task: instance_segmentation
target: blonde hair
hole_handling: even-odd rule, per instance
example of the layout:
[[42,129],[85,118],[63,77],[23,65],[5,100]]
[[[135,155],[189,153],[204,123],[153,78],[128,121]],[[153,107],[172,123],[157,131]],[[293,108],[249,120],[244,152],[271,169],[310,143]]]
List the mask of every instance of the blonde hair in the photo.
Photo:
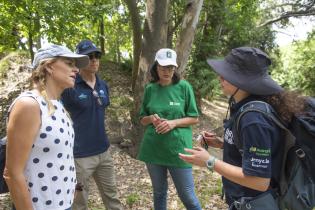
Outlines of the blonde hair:
[[58,58],[48,58],[50,59],[46,59],[42,60],[35,70],[33,70],[31,78],[31,87],[36,88],[38,89],[40,94],[48,104],[48,114],[51,115],[55,112],[55,108],[51,101],[49,99],[47,95],[46,88],[46,78],[48,74],[49,74],[47,70],[47,66],[52,64],[57,61]]

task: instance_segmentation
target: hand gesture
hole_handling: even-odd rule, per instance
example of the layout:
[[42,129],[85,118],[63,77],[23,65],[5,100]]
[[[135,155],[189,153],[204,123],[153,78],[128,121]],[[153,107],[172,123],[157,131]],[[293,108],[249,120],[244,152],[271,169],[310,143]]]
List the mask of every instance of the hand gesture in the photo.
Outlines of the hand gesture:
[[155,127],[161,122],[161,118],[157,115],[159,114],[152,114],[154,115],[150,115],[150,119],[152,123],[154,126]]
[[[204,131],[203,130],[202,135],[207,144],[212,147],[219,148],[223,148],[223,142],[220,137],[217,137],[215,133],[210,132],[206,131]],[[203,144],[203,141],[201,141],[201,144]]]
[[174,121],[173,120],[169,120],[161,119],[160,123],[156,126],[156,132],[160,134],[164,134],[170,131],[176,127],[176,125]]
[[209,159],[210,155],[204,148],[198,147],[193,147],[193,149],[189,149],[185,148],[184,150],[191,154],[185,154],[179,153],[179,158],[180,158],[185,161],[192,164],[203,167],[207,166],[206,165],[206,161]]

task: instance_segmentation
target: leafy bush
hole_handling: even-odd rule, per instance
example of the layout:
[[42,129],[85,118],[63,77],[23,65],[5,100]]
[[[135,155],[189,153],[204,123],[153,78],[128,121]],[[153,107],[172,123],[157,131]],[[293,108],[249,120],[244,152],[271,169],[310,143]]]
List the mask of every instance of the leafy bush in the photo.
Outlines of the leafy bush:
[[0,60],[0,79],[4,79],[5,77],[5,75],[7,71],[8,70],[10,65],[8,59],[4,59],[6,58]]
[[272,72],[275,79],[280,82],[282,86],[289,89],[298,90],[302,92],[306,95],[315,96],[315,56],[314,58],[315,50],[315,40],[310,37],[307,41],[298,42],[290,46],[281,49],[281,57],[282,65],[277,65]]
[[135,193],[132,193],[128,195],[126,201],[126,202],[130,208],[138,201],[140,200],[140,196],[139,195]]

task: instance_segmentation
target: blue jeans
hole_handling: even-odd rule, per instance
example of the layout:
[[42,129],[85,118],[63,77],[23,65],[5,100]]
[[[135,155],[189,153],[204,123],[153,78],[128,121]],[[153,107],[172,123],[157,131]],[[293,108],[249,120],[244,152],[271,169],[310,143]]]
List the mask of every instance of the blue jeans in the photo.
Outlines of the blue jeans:
[[196,197],[194,189],[194,182],[192,174],[192,168],[177,168],[152,164],[146,164],[151,180],[153,189],[154,203],[154,210],[166,210],[167,202],[167,192],[168,188],[167,177],[167,169],[171,176],[178,194],[186,209],[191,210],[201,210],[201,207],[197,197]]

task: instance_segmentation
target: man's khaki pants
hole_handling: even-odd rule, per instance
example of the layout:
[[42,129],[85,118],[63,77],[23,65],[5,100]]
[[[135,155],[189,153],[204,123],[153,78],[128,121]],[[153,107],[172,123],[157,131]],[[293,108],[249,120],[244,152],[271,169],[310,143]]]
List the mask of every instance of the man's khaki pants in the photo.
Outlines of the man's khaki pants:
[[76,191],[76,196],[74,200],[73,207],[72,205],[73,210],[88,210],[88,194],[89,190],[88,188],[89,184],[88,182],[90,177],[93,176],[101,196],[106,209],[111,210],[122,210],[122,206],[118,198],[115,175],[114,167],[112,158],[109,149],[107,151],[101,154],[93,156],[82,158],[75,158],[76,173],[77,177],[77,183],[83,184],[82,191]]

